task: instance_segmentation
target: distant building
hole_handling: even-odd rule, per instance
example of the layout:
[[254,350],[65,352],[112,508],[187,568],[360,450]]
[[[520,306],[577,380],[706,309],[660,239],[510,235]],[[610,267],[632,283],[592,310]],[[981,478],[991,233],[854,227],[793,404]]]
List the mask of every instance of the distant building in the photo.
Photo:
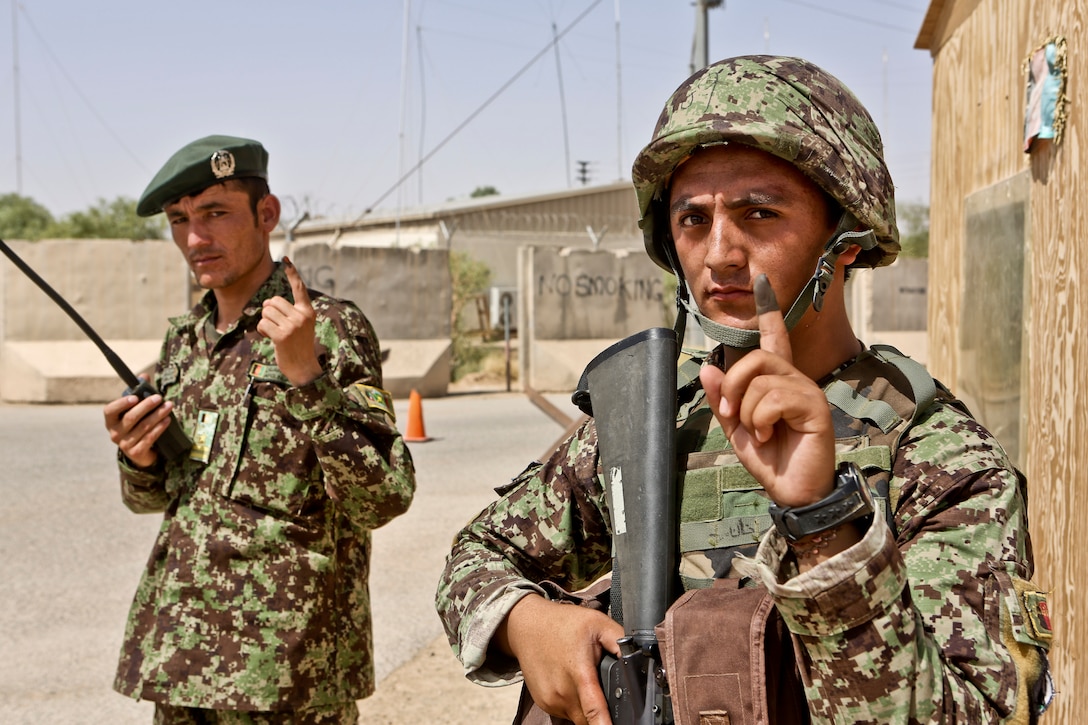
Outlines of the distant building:
[[642,248],[642,233],[638,226],[639,213],[632,184],[625,181],[540,194],[521,196],[494,195],[453,200],[439,204],[403,209],[399,215],[395,211],[383,209],[351,219],[319,219],[302,222],[293,233],[295,243],[321,241],[334,246],[346,245],[441,249],[466,252],[491,267],[494,285],[505,288],[516,285],[517,248],[526,245],[595,248],[595,238],[601,249]]

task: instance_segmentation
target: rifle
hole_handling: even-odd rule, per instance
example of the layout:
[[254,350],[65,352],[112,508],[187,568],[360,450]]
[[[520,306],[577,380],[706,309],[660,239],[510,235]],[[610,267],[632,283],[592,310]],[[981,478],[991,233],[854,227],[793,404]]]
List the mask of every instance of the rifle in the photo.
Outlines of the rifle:
[[[128,387],[122,395],[137,395],[141,400],[158,393],[148,381],[141,379],[127,367],[121,359],[71,305],[13,251],[4,241],[0,238],[0,250],[33,282],[55,302],[79,327],[104,355],[110,365]],[[193,446],[172,412],[170,426],[156,441],[153,447],[168,460],[172,460],[186,453]]]
[[655,629],[672,601],[677,530],[675,433],[677,340],[673,329],[652,328],[623,339],[596,356],[586,367],[572,400],[585,413],[594,417],[613,527],[613,582],[611,592],[611,615],[624,625],[625,636],[618,641],[621,653],[618,659],[606,653],[598,669],[614,725],[668,725],[673,723],[671,697]]

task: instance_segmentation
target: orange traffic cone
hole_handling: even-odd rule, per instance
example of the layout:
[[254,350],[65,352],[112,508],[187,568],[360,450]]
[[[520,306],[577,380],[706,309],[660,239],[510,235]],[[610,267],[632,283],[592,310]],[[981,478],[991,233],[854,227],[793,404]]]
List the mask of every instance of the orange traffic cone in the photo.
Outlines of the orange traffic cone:
[[426,436],[423,418],[421,397],[417,390],[412,389],[410,393],[407,426],[406,432],[403,437],[406,442],[424,442],[431,439]]

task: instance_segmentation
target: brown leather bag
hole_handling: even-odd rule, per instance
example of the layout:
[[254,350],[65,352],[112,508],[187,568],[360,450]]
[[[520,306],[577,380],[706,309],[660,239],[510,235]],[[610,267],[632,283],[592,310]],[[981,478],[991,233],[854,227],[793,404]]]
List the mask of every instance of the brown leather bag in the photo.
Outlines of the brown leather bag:
[[672,698],[675,725],[787,725],[810,723],[804,691],[797,669],[793,642],[767,591],[761,587],[741,587],[738,579],[719,579],[710,588],[687,591],[668,609],[664,622],[655,629],[661,645]]
[[[674,722],[678,725],[807,725],[810,721],[805,695],[798,671],[792,639],[765,588],[740,587],[738,579],[719,579],[710,588],[687,591],[668,610],[664,621],[656,628],[672,697]],[[568,725],[569,721],[548,715],[534,703],[528,689],[523,684],[518,710],[512,725]],[[600,610],[609,593],[598,586],[594,594],[563,592],[563,600]]]

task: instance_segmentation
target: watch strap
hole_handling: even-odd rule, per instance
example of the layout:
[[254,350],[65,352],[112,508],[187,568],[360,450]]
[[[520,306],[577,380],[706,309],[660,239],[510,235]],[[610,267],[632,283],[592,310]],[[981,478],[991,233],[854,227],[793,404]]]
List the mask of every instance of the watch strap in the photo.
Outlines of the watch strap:
[[770,505],[769,513],[776,528],[790,543],[874,514],[874,506],[871,492],[859,467],[854,462],[841,462],[836,470],[836,484],[833,492],[820,501],[801,507],[781,507],[775,504]]

